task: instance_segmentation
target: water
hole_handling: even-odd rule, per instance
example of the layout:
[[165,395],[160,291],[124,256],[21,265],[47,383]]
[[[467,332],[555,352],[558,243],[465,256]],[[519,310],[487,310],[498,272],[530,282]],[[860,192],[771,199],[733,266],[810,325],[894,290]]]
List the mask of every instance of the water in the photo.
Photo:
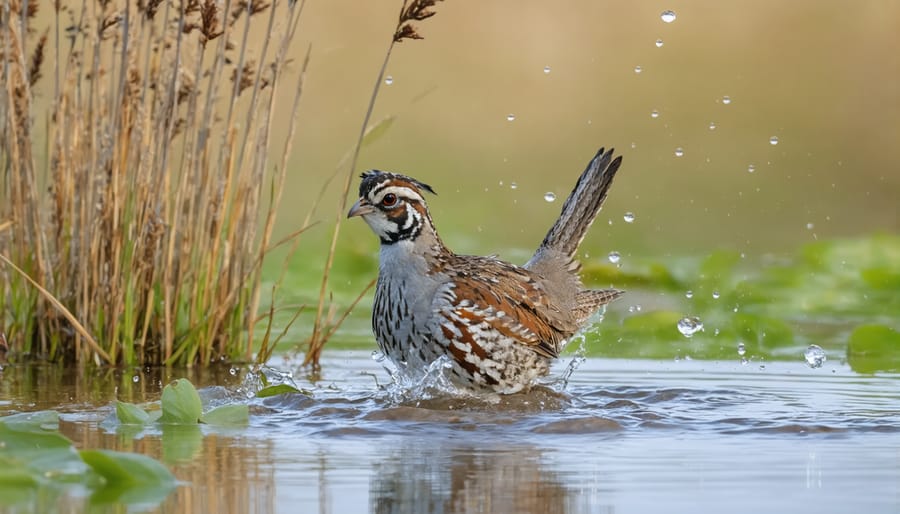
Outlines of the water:
[[[388,376],[367,351],[326,353],[321,379],[312,384],[298,378],[298,385],[313,389],[313,398],[299,396],[252,400],[250,427],[224,430],[201,427],[195,445],[186,456],[165,460],[171,445],[169,434],[151,428],[136,438],[102,426],[114,391],[96,385],[78,391],[57,389],[29,398],[4,396],[1,411],[34,410],[53,407],[63,411],[61,430],[79,446],[120,448],[161,457],[184,483],[152,512],[262,513],[267,512],[531,512],[535,513],[658,512],[661,504],[667,512],[895,512],[900,505],[900,412],[897,408],[898,375],[860,375],[832,361],[814,371],[801,362],[769,362],[763,370],[734,361],[671,361],[586,359],[570,378],[565,393],[546,388],[511,397],[451,398],[398,402],[383,388]],[[211,402],[238,401],[240,382],[225,373],[200,392]],[[9,368],[0,384],[8,394],[11,380],[23,379]],[[554,370],[560,376],[569,362],[564,358]],[[275,361],[276,369],[290,369],[289,363]]]
[[678,321],[677,326],[678,331],[683,335],[688,338],[692,337],[696,333],[703,330],[704,326],[699,317],[684,317]]
[[826,353],[822,348],[814,344],[808,347],[804,353],[804,357],[809,367],[814,368],[819,368],[823,366],[827,359]]
[[676,15],[675,11],[667,10],[661,13],[661,18],[663,22],[667,23],[671,23],[675,21],[676,19]]

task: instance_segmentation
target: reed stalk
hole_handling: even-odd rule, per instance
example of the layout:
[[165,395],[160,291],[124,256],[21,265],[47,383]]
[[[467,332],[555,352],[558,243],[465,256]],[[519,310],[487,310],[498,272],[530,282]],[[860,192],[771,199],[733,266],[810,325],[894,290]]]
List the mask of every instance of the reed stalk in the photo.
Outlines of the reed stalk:
[[[223,360],[251,360],[254,325],[276,311],[258,318],[263,258],[273,247],[272,235],[291,146],[307,59],[298,78],[284,72],[305,2],[268,2],[257,0],[136,0],[83,1],[74,3],[4,0],[0,14],[0,200],[0,335],[4,333],[12,355],[120,365],[207,364]],[[279,90],[294,88],[291,127],[284,141],[273,141],[272,120],[278,111]],[[55,11],[48,28],[38,28],[35,15],[38,7]],[[250,34],[264,34],[264,45],[256,52],[248,43]],[[269,162],[270,150],[283,144],[279,162]]]

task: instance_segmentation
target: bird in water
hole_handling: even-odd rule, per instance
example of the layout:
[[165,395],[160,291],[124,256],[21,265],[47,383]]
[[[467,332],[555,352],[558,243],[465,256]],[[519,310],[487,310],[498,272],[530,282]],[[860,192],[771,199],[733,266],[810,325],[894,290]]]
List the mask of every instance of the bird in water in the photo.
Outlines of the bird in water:
[[429,185],[402,174],[373,170],[362,173],[358,201],[351,207],[347,217],[361,216],[380,240],[379,272],[372,316],[373,331],[381,351],[405,373],[414,376],[423,374],[435,360],[443,358],[448,362],[448,375],[454,384],[466,389],[489,390],[505,394],[527,390],[537,379],[548,374],[551,362],[558,356],[568,339],[581,329],[595,312],[624,293],[615,289],[586,289],[579,276],[580,264],[574,255],[601,207],[623,158],[601,148],[590,162],[563,205],[561,213],[530,260],[521,267],[490,256],[458,255],[444,245],[429,214],[424,193],[435,193]]

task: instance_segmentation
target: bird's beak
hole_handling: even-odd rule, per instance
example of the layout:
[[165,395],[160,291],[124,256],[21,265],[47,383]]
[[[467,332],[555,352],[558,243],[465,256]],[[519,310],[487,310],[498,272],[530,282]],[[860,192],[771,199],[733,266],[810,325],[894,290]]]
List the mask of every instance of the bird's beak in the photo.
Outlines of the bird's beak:
[[366,199],[361,197],[357,201],[351,208],[348,213],[346,217],[351,218],[357,216],[363,216],[370,213],[374,212],[374,208]]

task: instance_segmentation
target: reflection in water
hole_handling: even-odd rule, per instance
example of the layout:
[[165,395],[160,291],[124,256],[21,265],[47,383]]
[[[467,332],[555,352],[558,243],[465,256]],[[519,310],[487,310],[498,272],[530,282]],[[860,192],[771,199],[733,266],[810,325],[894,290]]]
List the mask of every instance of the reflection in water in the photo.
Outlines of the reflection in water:
[[541,514],[570,512],[568,506],[576,499],[556,471],[546,465],[541,450],[533,446],[512,446],[473,448],[466,445],[459,446],[447,445],[435,446],[421,442],[394,450],[383,461],[375,463],[370,484],[370,510],[379,514],[414,513],[477,513],[508,512]]
[[99,431],[90,423],[62,423],[60,429],[80,448],[104,448],[145,454],[158,459],[167,464],[181,484],[159,507],[159,512],[237,514],[275,512],[275,471],[272,465],[272,442],[204,432],[198,426],[168,427],[161,433],[136,434],[110,433]]

